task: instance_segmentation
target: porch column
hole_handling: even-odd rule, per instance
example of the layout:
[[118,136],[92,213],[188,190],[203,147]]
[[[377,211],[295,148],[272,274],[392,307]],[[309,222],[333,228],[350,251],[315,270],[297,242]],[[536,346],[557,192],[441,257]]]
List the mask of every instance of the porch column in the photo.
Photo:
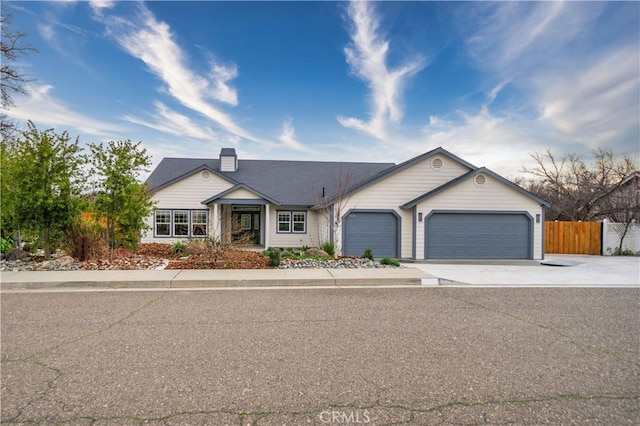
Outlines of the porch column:
[[269,209],[270,205],[269,204],[265,204],[264,209],[265,207],[264,220],[264,224],[263,228],[264,232],[264,248],[268,250],[269,244],[269,228],[270,222]]
[[221,239],[221,233],[219,217],[219,205],[217,204],[213,204],[212,213],[212,232],[210,232],[211,236],[215,239]]

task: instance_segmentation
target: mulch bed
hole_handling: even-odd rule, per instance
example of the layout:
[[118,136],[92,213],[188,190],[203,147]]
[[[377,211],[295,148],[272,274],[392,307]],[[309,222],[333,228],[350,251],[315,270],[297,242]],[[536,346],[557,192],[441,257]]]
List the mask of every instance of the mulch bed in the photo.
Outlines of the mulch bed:
[[169,264],[164,269],[265,269],[272,268],[269,264],[269,259],[257,252],[228,248],[213,249],[205,253],[187,255],[180,253],[175,254],[171,252],[171,245],[160,243],[140,243],[135,254],[139,256],[143,256],[166,259],[169,260]]

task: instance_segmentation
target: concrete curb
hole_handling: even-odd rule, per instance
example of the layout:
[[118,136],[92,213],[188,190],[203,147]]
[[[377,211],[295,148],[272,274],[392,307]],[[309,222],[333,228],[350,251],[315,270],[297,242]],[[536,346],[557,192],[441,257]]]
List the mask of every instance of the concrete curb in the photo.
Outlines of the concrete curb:
[[93,271],[0,271],[0,290],[22,290],[78,288],[193,288],[226,287],[310,286],[415,285],[437,283],[437,279],[425,272],[415,268],[382,268],[378,269],[273,269],[241,270],[125,270]]

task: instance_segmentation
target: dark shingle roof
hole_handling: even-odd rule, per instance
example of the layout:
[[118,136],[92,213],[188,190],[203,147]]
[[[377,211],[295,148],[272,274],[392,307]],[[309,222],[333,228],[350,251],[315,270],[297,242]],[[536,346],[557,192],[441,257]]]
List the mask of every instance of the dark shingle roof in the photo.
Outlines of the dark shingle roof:
[[[349,176],[350,188],[360,185],[383,171],[393,167],[393,163],[322,162],[308,161],[260,160],[238,160],[238,170],[234,172],[219,172],[219,159],[168,158],[164,158],[146,181],[152,191],[156,191],[201,170],[208,170],[228,180],[232,184],[242,184],[277,201],[282,205],[292,205],[309,206],[317,204],[321,200],[323,188],[328,199],[333,198],[337,186],[344,183]],[[202,201],[217,194],[203,193]]]

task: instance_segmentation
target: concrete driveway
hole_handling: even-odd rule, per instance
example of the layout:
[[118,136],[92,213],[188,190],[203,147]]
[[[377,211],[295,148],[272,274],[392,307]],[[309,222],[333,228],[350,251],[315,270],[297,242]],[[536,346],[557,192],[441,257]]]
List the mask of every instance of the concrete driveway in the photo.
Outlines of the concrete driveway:
[[451,280],[452,284],[522,286],[526,285],[575,286],[640,286],[640,257],[610,256],[564,255],[546,255],[544,262],[562,264],[568,266],[552,266],[542,265],[538,262],[482,262],[450,263],[409,263],[405,266],[417,268],[441,279],[441,284]]

